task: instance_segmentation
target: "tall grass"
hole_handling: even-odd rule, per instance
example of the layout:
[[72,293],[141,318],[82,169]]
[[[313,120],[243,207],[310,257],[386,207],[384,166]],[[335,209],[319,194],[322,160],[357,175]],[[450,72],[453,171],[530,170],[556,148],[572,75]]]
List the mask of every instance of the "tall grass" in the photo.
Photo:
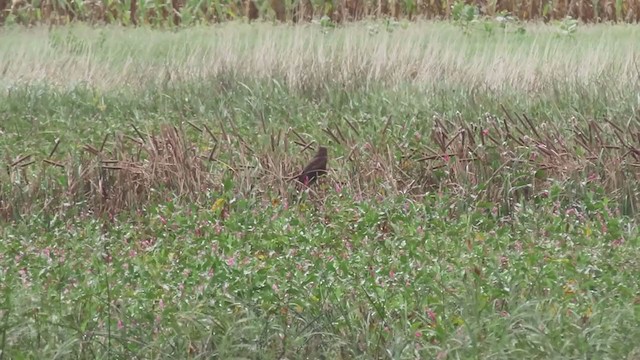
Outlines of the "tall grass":
[[637,61],[638,46],[635,40],[640,34],[637,27],[620,25],[611,27],[585,26],[572,36],[563,35],[558,27],[530,25],[524,35],[510,33],[492,35],[481,31],[467,36],[453,25],[445,23],[421,23],[388,29],[384,23],[376,22],[367,26],[357,25],[328,30],[318,26],[296,27],[261,24],[234,24],[217,27],[197,27],[175,32],[113,27],[96,29],[79,26],[49,30],[37,28],[28,31],[6,30],[0,45],[0,53],[4,75],[0,81],[4,87],[22,83],[43,82],[63,86],[87,83],[93,88],[106,90],[125,86],[141,88],[151,85],[165,85],[227,74],[256,79],[276,78],[288,87],[301,88],[322,84],[366,86],[380,83],[392,88],[407,85],[416,85],[425,89],[454,87],[460,84],[483,91],[548,93],[559,87],[562,93],[568,93],[577,87],[604,86],[605,91],[615,96],[627,93],[637,85],[639,67]]

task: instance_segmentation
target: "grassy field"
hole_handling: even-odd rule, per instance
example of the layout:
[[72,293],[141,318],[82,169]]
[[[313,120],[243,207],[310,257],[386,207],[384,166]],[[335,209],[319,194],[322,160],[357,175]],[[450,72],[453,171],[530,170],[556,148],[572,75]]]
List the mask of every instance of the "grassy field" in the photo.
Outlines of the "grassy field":
[[[169,31],[112,27],[3,28],[0,40],[0,359],[82,358],[413,359],[640,359],[640,262],[639,239],[640,100],[639,27],[624,25],[580,26],[570,34],[555,24],[488,30],[481,26],[465,30],[451,23],[397,23],[363,22],[338,28],[234,23]],[[330,174],[307,191],[291,180],[311,157],[319,144],[329,147]]]

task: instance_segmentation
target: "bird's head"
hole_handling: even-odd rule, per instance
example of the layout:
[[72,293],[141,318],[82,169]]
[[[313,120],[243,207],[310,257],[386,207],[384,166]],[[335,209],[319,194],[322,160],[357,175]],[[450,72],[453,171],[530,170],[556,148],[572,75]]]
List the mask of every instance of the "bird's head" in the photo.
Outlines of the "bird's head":
[[322,157],[327,157],[328,155],[328,151],[326,147],[322,146],[321,145],[318,149],[317,155],[315,156]]

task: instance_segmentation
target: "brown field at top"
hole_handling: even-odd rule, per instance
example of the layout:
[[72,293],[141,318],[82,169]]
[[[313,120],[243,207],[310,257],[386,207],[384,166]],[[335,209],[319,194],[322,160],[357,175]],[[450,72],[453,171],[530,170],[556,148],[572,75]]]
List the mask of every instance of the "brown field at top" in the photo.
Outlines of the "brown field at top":
[[10,19],[15,22],[32,25],[37,23],[62,24],[72,21],[84,21],[92,23],[118,23],[126,25],[152,24],[157,25],[172,25],[200,23],[212,23],[238,19],[255,20],[259,18],[284,22],[302,22],[327,18],[336,23],[361,20],[367,18],[388,18],[412,20],[419,19],[450,19],[456,17],[456,8],[461,9],[463,5],[473,5],[463,11],[470,9],[480,16],[490,16],[509,15],[523,21],[550,21],[570,17],[587,23],[608,22],[622,22],[637,23],[640,19],[640,0],[530,0],[526,1],[506,0],[477,0],[473,1],[449,0],[298,0],[294,1],[274,0],[208,0],[199,2],[186,0],[131,0],[127,1],[101,0],[45,0],[41,1],[27,0],[0,0],[0,25]]

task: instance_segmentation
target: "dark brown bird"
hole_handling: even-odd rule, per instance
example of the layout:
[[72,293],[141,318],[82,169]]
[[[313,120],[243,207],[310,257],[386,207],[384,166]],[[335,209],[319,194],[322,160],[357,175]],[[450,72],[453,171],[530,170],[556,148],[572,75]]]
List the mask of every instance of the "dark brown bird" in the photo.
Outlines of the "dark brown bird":
[[314,183],[318,177],[327,173],[327,168],[328,152],[326,147],[320,146],[317,153],[308,165],[304,168],[302,172],[298,177],[298,181],[308,186]]

